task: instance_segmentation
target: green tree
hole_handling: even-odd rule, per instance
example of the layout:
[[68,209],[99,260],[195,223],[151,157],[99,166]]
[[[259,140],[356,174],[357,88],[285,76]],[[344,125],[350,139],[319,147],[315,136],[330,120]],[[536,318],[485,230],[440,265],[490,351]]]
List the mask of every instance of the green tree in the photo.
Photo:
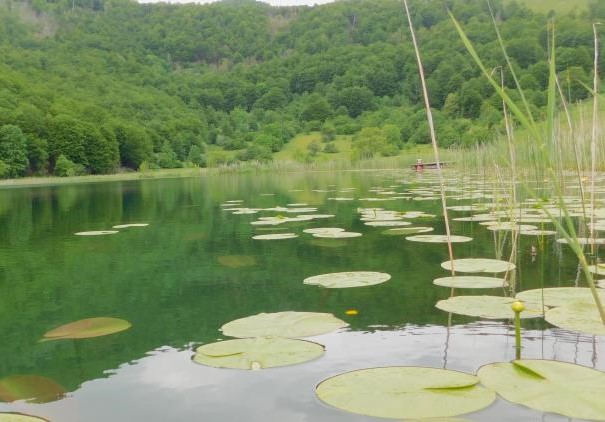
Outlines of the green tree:
[[27,151],[27,139],[19,127],[14,125],[5,125],[0,128],[0,159],[7,168],[3,172],[4,177],[18,177],[24,174],[28,166]]

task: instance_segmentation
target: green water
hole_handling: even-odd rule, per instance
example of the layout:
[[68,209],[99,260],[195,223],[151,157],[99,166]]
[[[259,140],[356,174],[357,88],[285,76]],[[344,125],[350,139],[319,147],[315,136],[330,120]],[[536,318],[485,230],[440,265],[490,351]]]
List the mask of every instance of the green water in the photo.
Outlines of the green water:
[[[133,181],[0,190],[0,378],[17,374],[33,374],[52,378],[70,392],[65,398],[45,404],[18,402],[0,404],[0,411],[22,411],[55,421],[267,421],[371,421],[376,419],[343,413],[321,404],[313,395],[314,386],[328,376],[362,367],[396,365],[423,365],[475,372],[484,363],[514,359],[514,333],[506,321],[489,322],[453,315],[448,329],[448,315],[434,307],[436,301],[449,297],[449,289],[432,286],[432,279],[449,275],[438,264],[449,259],[446,245],[408,242],[401,236],[385,236],[384,228],[364,226],[357,208],[370,207],[438,214],[437,218],[418,221],[413,224],[434,227],[434,234],[444,233],[439,200],[364,201],[359,199],[409,195],[409,189],[434,188],[434,177],[403,172],[345,172],[247,175],[219,175],[202,178]],[[194,346],[223,338],[218,329],[228,321],[253,314],[288,310],[330,312],[350,323],[350,328],[312,339],[327,346],[325,357],[307,364],[257,372],[245,372],[207,368],[190,362]],[[524,355],[529,358],[554,358],[605,370],[603,338],[580,335],[553,328],[539,320],[524,322]],[[522,238],[517,256],[519,289],[573,285],[576,269],[570,251],[548,239],[535,258],[529,253],[537,238]],[[37,342],[47,330],[72,321],[101,315],[126,319],[133,324],[130,330],[110,336],[77,341]],[[303,202],[334,218],[284,224],[267,231],[249,224],[260,216],[279,215],[279,211],[237,216],[220,206],[230,200],[243,200],[244,207],[265,208]],[[381,285],[358,289],[328,290],[301,284],[305,277],[324,273],[355,270],[388,272],[393,279]],[[474,237],[472,242],[454,245],[455,257],[496,258],[500,235],[474,223],[453,222],[453,233]],[[486,410],[468,416],[469,420],[568,420],[499,401]],[[338,240],[319,240],[301,230],[313,227],[339,227],[363,233],[363,237]],[[107,229],[125,223],[149,223],[148,227],[123,229],[116,235],[92,237],[74,236],[76,232]],[[252,240],[252,235],[293,231],[299,238],[274,241]],[[225,256],[243,256],[254,265],[235,268],[224,265]],[[461,183],[458,193],[470,195],[478,189]],[[467,292],[471,294],[502,294],[502,289]],[[467,205],[477,200],[451,200],[451,205]],[[377,187],[399,193],[385,196],[376,191]],[[333,201],[332,197],[354,197],[355,201]],[[345,316],[346,309],[358,309],[358,316]],[[511,246],[503,242],[506,259]],[[460,211],[455,216],[471,215]]]

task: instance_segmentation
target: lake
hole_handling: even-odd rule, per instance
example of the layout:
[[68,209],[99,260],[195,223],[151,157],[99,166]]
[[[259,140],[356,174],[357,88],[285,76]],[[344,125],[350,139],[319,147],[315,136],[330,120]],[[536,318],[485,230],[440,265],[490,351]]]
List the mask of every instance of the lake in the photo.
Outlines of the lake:
[[[315,397],[314,387],[324,379],[343,372],[375,366],[425,366],[474,372],[484,364],[515,359],[514,327],[508,320],[489,320],[449,314],[434,307],[437,301],[450,297],[450,289],[433,285],[433,279],[450,275],[439,265],[450,258],[446,244],[408,242],[404,236],[384,234],[390,227],[371,227],[360,220],[360,209],[377,208],[398,211],[418,211],[437,216],[409,220],[413,225],[434,227],[432,234],[445,234],[435,175],[431,172],[375,171],[260,174],[218,174],[195,178],[146,180],[7,189],[0,190],[0,378],[15,375],[37,375],[52,379],[68,392],[64,397],[45,403],[0,403],[0,411],[29,413],[55,422],[204,421],[373,421],[384,420],[346,413],[327,406]],[[303,311],[331,313],[350,324],[348,328],[309,339],[326,345],[323,357],[303,364],[256,371],[244,371],[206,367],[192,362],[195,347],[227,338],[218,329],[228,321],[264,312]],[[602,338],[558,329],[540,319],[523,320],[523,357],[570,362],[605,370],[605,343]],[[553,286],[573,286],[577,271],[577,262],[568,247],[555,242],[555,237],[520,236],[517,253],[516,290]],[[451,222],[453,234],[473,237],[471,242],[454,244],[454,257],[509,258],[510,232],[490,231],[476,222]],[[47,330],[82,318],[105,317],[123,318],[133,324],[129,330],[99,338],[38,342]],[[302,284],[305,277],[342,271],[375,271],[389,273],[393,278],[380,285],[348,289],[328,289]],[[478,202],[493,202],[501,192],[479,178],[463,178],[454,174],[448,181],[448,205],[468,205]],[[542,413],[498,399],[491,407],[463,417],[475,421],[568,421],[565,417]],[[320,239],[302,231],[313,227],[338,227],[364,235],[356,238]],[[335,215],[331,217],[266,226],[251,225],[262,216],[292,217],[307,214]],[[107,236],[75,236],[79,231],[110,230],[115,224],[146,223],[147,227],[131,227]],[[253,235],[294,232],[299,237],[280,240],[254,240]],[[462,294],[503,295],[503,288],[466,291]],[[234,214],[233,208],[276,209],[252,214]],[[452,211],[451,217],[470,216],[470,212]],[[315,207],[317,211],[285,211]],[[358,310],[358,315],[347,315],[346,310]]]

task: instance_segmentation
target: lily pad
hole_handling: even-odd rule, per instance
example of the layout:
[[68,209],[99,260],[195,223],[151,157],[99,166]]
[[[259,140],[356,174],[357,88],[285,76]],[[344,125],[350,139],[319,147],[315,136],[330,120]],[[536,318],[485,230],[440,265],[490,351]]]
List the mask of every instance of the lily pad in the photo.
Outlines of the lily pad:
[[601,264],[597,265],[592,265],[588,266],[589,271],[592,273],[599,275],[605,275],[605,266],[604,266]]
[[[605,244],[605,238],[598,239],[584,238],[576,238],[575,240],[581,245],[600,245]],[[557,243],[564,244],[568,244],[568,243],[567,239],[563,238],[561,238],[556,240]]]
[[585,333],[593,335],[605,336],[605,325],[601,319],[598,309],[594,303],[581,301],[579,302],[573,302],[548,310],[545,315],[545,320],[551,324],[563,329]]
[[471,273],[497,273],[514,270],[516,268],[515,264],[500,260],[493,259],[473,258],[468,258],[464,259],[457,259],[453,261],[442,262],[441,267],[447,270],[451,271],[453,267],[456,272]]
[[67,391],[60,385],[52,379],[35,375],[13,375],[0,379],[0,401],[5,402],[11,402],[20,400],[24,400],[34,403],[48,403],[60,399]]
[[305,233],[311,234],[324,233],[333,233],[344,232],[345,230],[346,229],[338,228],[309,228],[311,229],[306,229],[302,231]]
[[324,274],[307,278],[302,282],[305,284],[312,285],[316,285],[328,288],[348,288],[369,286],[384,283],[392,278],[389,274],[377,272],[369,272],[360,271],[356,272],[344,272]]
[[257,235],[252,237],[252,239],[259,240],[281,240],[294,238],[298,237],[298,235],[294,233],[274,233],[276,234]]
[[146,223],[134,223],[130,224],[126,224],[116,225],[111,228],[119,229],[135,227],[146,227],[150,224]]
[[34,416],[18,413],[0,413],[0,422],[50,422],[46,419]]
[[415,227],[405,227],[390,229],[383,231],[382,234],[393,236],[408,235],[412,234],[430,232],[434,230],[432,227],[413,226]]
[[235,320],[228,323],[222,326],[221,330],[225,336],[242,338],[271,336],[280,337],[293,338],[313,336],[328,333],[341,328],[348,327],[347,323],[328,313],[301,312],[285,311],[286,312],[268,313],[263,313]]
[[543,360],[519,360],[511,362],[493,363],[480,368],[477,375],[485,386],[495,391],[505,399],[511,402],[523,405],[539,411],[557,413],[572,418],[592,420],[605,420],[605,373],[578,365],[563,362]]
[[193,358],[194,362],[208,366],[223,368],[254,370],[297,364],[312,360],[321,356],[325,350],[324,346],[314,342],[276,337],[257,337],[223,341],[201,346],[196,349],[196,354]]
[[446,277],[435,279],[432,283],[439,286],[454,288],[467,288],[472,289],[495,288],[501,288],[506,286],[506,280],[502,278],[498,278],[477,276],[456,276],[454,277]]
[[119,233],[119,231],[111,230],[104,230],[102,231],[88,231],[75,233],[76,236],[96,236],[109,235]]
[[[516,297],[524,301],[528,301],[536,303],[542,303],[543,300],[546,306],[555,307],[565,305],[575,301],[582,301],[590,303],[594,301],[590,288],[570,287],[558,287],[556,288],[549,288],[529,290],[517,293]],[[602,301],[605,302],[605,291],[601,291],[599,295]]]
[[411,222],[403,221],[367,221],[364,223],[366,226],[375,227],[399,227],[408,226],[412,224]]
[[248,255],[227,255],[223,256],[217,257],[217,261],[222,265],[231,268],[241,268],[248,267],[256,265],[256,260],[254,256]]
[[[430,243],[446,243],[448,242],[448,235],[417,235],[413,236],[406,237],[406,241],[407,240],[415,242]],[[463,236],[451,235],[449,238],[450,243],[460,243],[469,242],[473,240],[472,238]]]
[[349,372],[324,380],[315,388],[318,398],[329,405],[348,412],[375,417],[403,419],[401,418],[413,418],[450,417],[479,410],[488,406],[495,400],[495,393],[477,385],[480,380],[472,375],[450,370],[416,367],[387,367],[365,369]]
[[554,235],[558,232],[550,230],[549,230],[521,230],[519,233],[522,235],[543,236],[549,236]]
[[344,231],[342,232],[331,232],[317,233],[313,234],[314,237],[321,238],[339,239],[340,238],[350,238],[361,237],[363,233],[353,232],[348,232]]
[[[518,299],[508,297],[492,296],[455,296],[447,299],[437,302],[436,307],[446,312],[475,317],[490,319],[511,319],[516,315],[510,306]],[[540,304],[525,302],[525,310],[520,314],[521,318],[534,318],[543,316],[543,310]]]
[[41,341],[47,341],[65,339],[78,339],[98,337],[112,334],[129,329],[132,323],[122,319],[106,317],[98,317],[79,320],[74,322],[63,325],[47,332]]

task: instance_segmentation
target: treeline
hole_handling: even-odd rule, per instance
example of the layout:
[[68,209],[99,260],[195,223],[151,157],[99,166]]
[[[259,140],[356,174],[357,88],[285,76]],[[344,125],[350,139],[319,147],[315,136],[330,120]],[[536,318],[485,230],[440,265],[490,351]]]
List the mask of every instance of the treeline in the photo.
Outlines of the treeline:
[[[351,135],[360,158],[396,154],[409,143],[429,143],[414,55],[399,0],[345,0],[317,7],[272,7],[249,0],[230,0],[208,5],[139,4],[129,0],[0,0],[0,161],[0,178],[44,173],[62,175],[113,172],[120,168],[203,166],[229,160],[267,160],[297,133],[321,130],[327,143],[337,135]],[[491,140],[502,128],[501,101],[470,60],[448,16],[446,6],[461,21],[485,61],[497,71],[505,64],[485,1],[481,0],[425,0],[412,3],[441,145],[470,145]],[[535,116],[543,117],[548,77],[547,52],[547,16],[533,13],[516,2],[493,0],[496,20]],[[587,98],[593,68],[592,21],[605,17],[604,3],[596,0],[588,10],[557,18],[557,65],[562,88],[571,103]],[[238,152],[214,156],[214,163],[208,163],[208,148]],[[515,96],[513,77],[505,70],[503,75],[506,88]],[[601,54],[601,69],[605,69],[605,54]]]

